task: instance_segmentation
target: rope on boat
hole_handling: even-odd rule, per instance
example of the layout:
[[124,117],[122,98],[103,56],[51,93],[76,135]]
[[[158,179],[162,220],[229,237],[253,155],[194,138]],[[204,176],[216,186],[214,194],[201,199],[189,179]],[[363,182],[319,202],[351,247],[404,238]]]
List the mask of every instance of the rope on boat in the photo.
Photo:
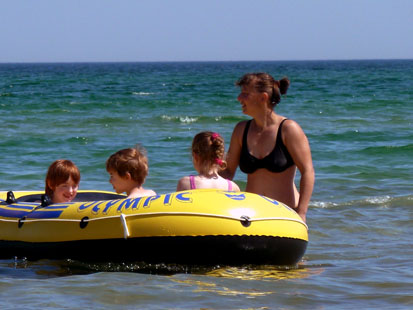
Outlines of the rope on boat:
[[110,219],[115,218],[120,218],[122,224],[124,229],[124,233],[125,239],[129,236],[129,230],[126,221],[127,217],[157,216],[173,216],[177,215],[194,216],[209,217],[227,219],[244,222],[268,221],[277,220],[281,220],[297,222],[303,225],[308,229],[308,226],[302,220],[283,217],[250,218],[247,216],[243,216],[239,217],[222,215],[203,213],[185,212],[155,212],[151,213],[129,214],[122,214],[118,215],[101,217],[97,218],[77,219],[58,219],[60,218],[52,219],[31,219],[25,218],[13,220],[4,219],[0,219],[0,221],[7,222],[25,223],[34,222],[44,222],[48,221],[55,222],[90,222],[94,221]]

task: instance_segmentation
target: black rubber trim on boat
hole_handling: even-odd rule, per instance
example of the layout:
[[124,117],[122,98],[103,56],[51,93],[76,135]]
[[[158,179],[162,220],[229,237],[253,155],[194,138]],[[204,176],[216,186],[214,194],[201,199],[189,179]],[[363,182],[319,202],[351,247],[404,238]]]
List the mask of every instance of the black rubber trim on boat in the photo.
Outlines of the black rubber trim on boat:
[[240,220],[241,224],[245,227],[249,227],[251,224],[250,218],[248,216],[244,215],[240,217],[242,219]]
[[79,225],[81,229],[87,228],[85,227],[88,225],[89,221],[88,222],[89,218],[87,217],[83,217],[80,222]]
[[153,264],[170,264],[221,265],[244,265],[248,264],[261,265],[292,265],[298,263],[305,253],[308,242],[300,239],[268,236],[236,236],[223,235],[219,236],[181,236],[147,237],[103,239],[78,240],[59,242],[29,242],[0,240],[0,258],[7,259],[15,257],[25,257],[29,260],[46,259],[71,259],[80,261],[99,262],[137,262],[142,261]]
[[46,207],[52,204],[53,203],[49,196],[46,194],[42,195],[41,196],[41,205],[38,207]]
[[16,198],[15,197],[13,192],[12,191],[8,191],[7,193],[7,197],[6,202],[8,204],[12,204],[17,202]]
[[[96,192],[91,191],[89,192],[84,192],[78,193],[74,199],[73,198],[72,202],[78,202],[108,200],[123,199],[127,197],[125,195],[115,194],[116,193]],[[36,193],[34,194],[30,194],[21,196],[14,202],[28,202],[41,203],[41,196],[44,195],[40,193]]]
[[18,220],[18,228],[21,228],[23,226],[24,222],[22,221],[26,220],[26,216],[24,216]]

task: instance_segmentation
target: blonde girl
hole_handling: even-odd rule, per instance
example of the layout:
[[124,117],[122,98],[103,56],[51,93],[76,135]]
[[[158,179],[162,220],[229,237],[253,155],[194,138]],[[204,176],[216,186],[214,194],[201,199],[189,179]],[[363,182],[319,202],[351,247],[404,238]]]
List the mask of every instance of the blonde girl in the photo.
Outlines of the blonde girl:
[[237,184],[230,180],[225,179],[219,175],[219,171],[226,168],[226,161],[224,160],[225,150],[224,139],[217,133],[208,131],[204,131],[197,134],[194,138],[192,144],[192,156],[194,168],[198,173],[198,175],[191,175],[181,178],[178,182],[177,187],[177,191],[200,188],[213,188],[231,191],[240,191],[240,190]]

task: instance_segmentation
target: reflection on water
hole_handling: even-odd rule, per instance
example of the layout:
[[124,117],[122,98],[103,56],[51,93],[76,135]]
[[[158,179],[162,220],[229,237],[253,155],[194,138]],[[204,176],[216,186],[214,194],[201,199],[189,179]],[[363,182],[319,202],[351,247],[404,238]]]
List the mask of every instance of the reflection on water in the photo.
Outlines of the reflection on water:
[[204,281],[194,280],[189,279],[187,280],[180,280],[174,279],[173,281],[181,284],[185,284],[189,285],[194,288],[193,291],[195,293],[206,292],[211,293],[215,293],[224,296],[238,296],[242,295],[252,297],[257,297],[270,295],[276,293],[269,291],[259,291],[255,289],[251,289],[240,291],[242,290],[235,290],[224,286],[217,283]]
[[[255,281],[269,281],[290,279],[301,279],[320,274],[324,271],[324,266],[308,266],[303,263],[293,266],[272,266],[266,265],[260,266],[226,267],[216,267],[210,271],[206,271],[201,275],[210,276],[216,278],[237,279]],[[226,282],[218,281],[212,278],[203,280],[188,278],[184,279],[174,278],[173,281],[182,284],[189,285],[194,293],[212,293],[224,296],[243,296],[249,298],[266,296],[276,294],[275,290],[270,291],[263,289],[262,284],[258,287],[250,287],[249,285],[247,290],[242,290],[243,286],[229,287],[223,283],[229,284],[234,282]]]
[[226,266],[205,266],[189,265],[167,264],[150,264],[142,262],[128,263],[114,263],[108,262],[102,263],[74,261],[69,259],[65,260],[45,260],[31,261],[16,258],[13,260],[0,260],[0,275],[6,275],[10,277],[45,278],[89,274],[99,272],[131,272],[160,275],[189,274],[203,275],[222,278],[226,278],[246,280],[266,280],[301,279],[320,274],[324,271],[325,266],[311,266],[303,262],[293,266],[278,266],[264,265],[260,266],[250,265],[236,267]]
[[235,267],[219,268],[206,273],[206,275],[218,277],[221,277],[245,280],[262,280],[269,279],[273,280],[294,279],[301,279],[320,274],[324,271],[324,266],[308,266],[302,263],[295,266],[251,266],[240,268]]
[[46,260],[30,261],[26,259],[20,259],[16,258],[13,260],[0,260],[0,275],[7,275],[8,277],[25,278],[48,278],[65,276],[90,274],[91,273],[96,272],[87,267],[82,264],[76,263],[70,260]]

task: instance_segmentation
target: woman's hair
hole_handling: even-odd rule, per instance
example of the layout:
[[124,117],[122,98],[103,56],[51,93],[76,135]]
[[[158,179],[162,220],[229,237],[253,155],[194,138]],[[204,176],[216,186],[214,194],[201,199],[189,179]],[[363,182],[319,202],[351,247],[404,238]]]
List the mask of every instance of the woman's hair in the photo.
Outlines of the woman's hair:
[[289,78],[285,77],[280,80],[276,80],[270,75],[266,73],[248,73],[241,77],[236,83],[237,86],[252,86],[258,92],[264,92],[268,94],[272,107],[274,107],[279,103],[281,99],[281,95],[286,94],[290,84]]
[[138,144],[135,148],[131,148],[123,149],[110,156],[106,162],[106,169],[108,172],[112,170],[117,172],[121,177],[125,177],[128,172],[134,181],[138,182],[138,186],[141,186],[144,182],[148,174],[149,167],[148,166],[148,160],[146,154],[146,150]]
[[217,133],[208,131],[204,131],[197,134],[194,138],[192,144],[192,152],[197,155],[201,162],[201,167],[202,173],[207,173],[215,164],[221,169],[225,169],[227,164],[224,159],[225,151],[224,139]]
[[45,181],[45,193],[51,198],[53,198],[53,189],[59,185],[66,182],[71,176],[73,181],[78,185],[80,181],[80,173],[77,167],[71,160],[60,159],[55,161],[49,166]]

